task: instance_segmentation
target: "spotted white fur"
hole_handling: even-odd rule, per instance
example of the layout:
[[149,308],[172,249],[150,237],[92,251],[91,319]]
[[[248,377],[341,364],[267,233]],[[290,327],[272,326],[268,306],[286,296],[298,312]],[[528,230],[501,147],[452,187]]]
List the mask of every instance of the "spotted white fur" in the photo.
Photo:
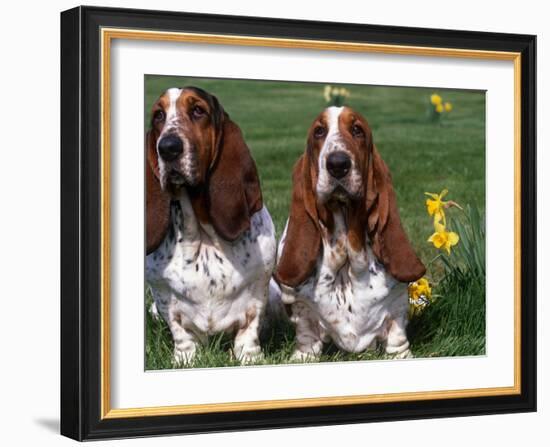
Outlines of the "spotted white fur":
[[267,302],[268,286],[275,260],[276,244],[274,228],[271,218],[265,206],[252,216],[250,227],[237,241],[231,243],[220,238],[211,226],[201,224],[196,217],[185,190],[177,201],[172,202],[170,213],[171,226],[165,239],[155,252],[146,257],[146,278],[151,288],[157,310],[167,323],[172,333],[175,347],[174,353],[175,363],[189,362],[193,359],[198,343],[202,342],[210,335],[222,332],[236,332],[233,350],[235,357],[246,363],[258,360],[262,355],[258,337],[259,324]]
[[[357,253],[348,243],[345,223],[342,212],[334,212],[335,228],[330,235],[322,225],[322,247],[314,273],[302,284],[295,288],[282,285],[280,298],[283,303],[291,305],[292,312],[291,319],[296,327],[296,349],[293,355],[294,360],[316,359],[320,354],[324,343],[332,340],[340,349],[357,353],[376,346],[379,341],[384,345],[387,353],[400,357],[410,357],[409,344],[406,334],[408,303],[406,284],[397,282],[376,259],[370,247]],[[278,248],[279,255],[283,251],[286,233],[286,226]]]

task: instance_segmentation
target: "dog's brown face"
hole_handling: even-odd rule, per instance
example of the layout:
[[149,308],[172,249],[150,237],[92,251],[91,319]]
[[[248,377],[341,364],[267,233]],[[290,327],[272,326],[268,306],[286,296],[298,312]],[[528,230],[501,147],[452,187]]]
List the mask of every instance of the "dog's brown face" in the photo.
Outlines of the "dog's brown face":
[[224,112],[216,98],[203,90],[191,87],[181,88],[171,88],[161,95],[152,107],[150,136],[155,143],[154,148],[158,157],[158,177],[163,188],[173,194],[177,194],[178,190],[183,186],[196,187],[205,181],[207,171],[215,158],[221,132],[221,125],[224,118]]
[[147,215],[147,254],[156,249],[165,236],[169,225],[169,200],[180,198],[185,190],[188,194],[196,216],[202,224],[212,225],[220,236],[229,241],[234,241],[250,226],[250,216],[262,208],[263,203],[256,166],[239,128],[224,110],[215,96],[196,87],[170,88],[161,95],[152,107],[150,127],[146,137],[147,165],[146,169]]
[[285,244],[274,276],[279,283],[294,287],[302,283],[314,272],[321,249],[321,234],[332,232],[334,212],[338,211],[344,217],[347,234],[347,246],[357,252],[364,249],[367,239],[376,257],[397,280],[405,282],[416,280],[424,274],[425,268],[414,252],[401,225],[396,199],[389,171],[373,143],[372,134],[367,121],[350,107],[328,107],[316,118],[309,131],[306,150],[296,163],[293,174],[293,192]]
[[311,163],[314,167],[312,174],[313,185],[319,204],[324,205],[333,202],[347,203],[358,200],[363,197],[364,189],[365,167],[367,163],[372,142],[372,136],[367,121],[358,113],[347,107],[328,107],[315,120],[310,128],[308,135],[308,150],[310,151]]

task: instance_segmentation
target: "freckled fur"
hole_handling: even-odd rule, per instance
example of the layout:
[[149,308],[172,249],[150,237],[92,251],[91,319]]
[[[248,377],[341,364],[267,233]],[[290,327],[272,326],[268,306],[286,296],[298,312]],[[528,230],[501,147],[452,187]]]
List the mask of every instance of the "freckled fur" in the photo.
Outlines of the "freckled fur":
[[[185,192],[179,201],[171,206],[171,220],[176,236],[174,240],[166,238],[156,251],[146,257],[146,273],[158,311],[167,322],[173,334],[176,350],[181,352],[180,360],[190,361],[198,343],[214,333],[231,332],[238,327],[234,350],[237,358],[252,357],[261,354],[257,334],[260,319],[267,301],[267,288],[274,264],[276,245],[272,220],[265,207],[252,216],[252,223],[262,221],[262,225],[251,225],[251,229],[241,236],[243,240],[255,239],[255,243],[230,243],[220,238],[211,226],[200,224],[195,217]],[[240,267],[247,251],[252,260],[246,269]],[[201,261],[207,257],[207,253],[213,254],[208,263]],[[184,219],[175,219],[182,212]],[[251,322],[252,317],[258,321]]]
[[[339,234],[335,240],[327,236],[326,230],[322,236],[323,250],[317,262],[317,268],[314,274],[298,287],[292,288],[282,285],[282,302],[291,305],[292,315],[291,320],[296,326],[297,347],[293,357],[298,360],[302,360],[319,356],[324,342],[331,340],[340,348],[349,352],[360,352],[375,346],[377,342],[385,343],[387,353],[408,355],[408,343],[405,330],[407,322],[408,301],[406,285],[398,282],[382,267],[375,267],[377,263],[370,247],[360,252],[356,252],[348,245],[343,219],[336,218],[335,234]],[[281,239],[277,253],[282,253],[285,239]],[[391,322],[391,332],[386,328]]]

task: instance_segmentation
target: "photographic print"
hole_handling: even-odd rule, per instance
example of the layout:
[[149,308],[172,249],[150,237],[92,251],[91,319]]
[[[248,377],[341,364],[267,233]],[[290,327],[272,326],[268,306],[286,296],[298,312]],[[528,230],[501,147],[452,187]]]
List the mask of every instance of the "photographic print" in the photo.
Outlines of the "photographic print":
[[486,351],[485,318],[485,164],[485,91],[348,84],[288,82],[239,79],[222,79],[145,75],[146,256],[145,261],[145,370],[446,357],[484,356]]
[[61,433],[80,440],[338,424],[536,411],[536,103],[536,36],[497,33],[88,7],[76,7],[61,14],[61,268]]

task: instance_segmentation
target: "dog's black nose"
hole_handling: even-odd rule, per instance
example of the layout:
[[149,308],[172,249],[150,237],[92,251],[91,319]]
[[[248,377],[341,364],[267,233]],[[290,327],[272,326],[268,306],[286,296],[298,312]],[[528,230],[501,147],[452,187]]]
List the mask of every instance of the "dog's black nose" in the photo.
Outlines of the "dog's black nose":
[[343,178],[349,171],[351,167],[351,159],[345,152],[341,151],[336,151],[328,155],[326,162],[327,170],[334,178],[339,179]]
[[183,145],[182,141],[178,136],[174,135],[167,135],[160,140],[158,144],[158,150],[159,154],[164,161],[172,161],[176,159],[183,151]]

